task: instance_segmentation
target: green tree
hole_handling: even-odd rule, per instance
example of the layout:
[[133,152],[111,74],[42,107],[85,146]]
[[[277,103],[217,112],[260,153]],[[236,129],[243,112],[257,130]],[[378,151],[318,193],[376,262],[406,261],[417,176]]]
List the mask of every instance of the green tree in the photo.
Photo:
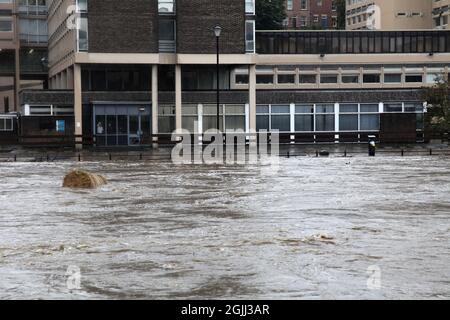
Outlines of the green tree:
[[337,21],[338,25],[337,29],[344,30],[346,29],[346,0],[334,0],[336,1],[337,11],[338,16],[337,17]]
[[442,80],[440,81],[432,87],[424,88],[423,91],[423,99],[427,102],[429,106],[426,117],[425,126],[426,131],[433,135],[439,135],[450,132],[450,83],[448,79],[446,80]]
[[286,17],[285,4],[285,0],[256,0],[256,30],[277,30],[283,28],[283,21]]

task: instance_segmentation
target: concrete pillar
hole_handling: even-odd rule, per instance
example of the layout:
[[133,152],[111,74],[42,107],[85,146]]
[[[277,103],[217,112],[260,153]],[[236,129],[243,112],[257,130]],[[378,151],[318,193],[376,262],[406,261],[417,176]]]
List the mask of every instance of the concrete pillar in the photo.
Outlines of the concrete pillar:
[[67,85],[66,88],[69,90],[73,90],[74,88],[74,76],[73,69],[74,68],[70,67],[66,70],[67,83],[66,81]]
[[81,72],[81,67],[79,64],[74,64],[74,102],[75,126],[75,135],[80,137],[76,137],[75,144],[77,149],[82,149],[83,145],[82,144],[82,137],[83,132],[82,127],[82,105]]
[[249,126],[250,132],[256,132],[256,65],[250,65],[249,68],[249,122]]
[[61,89],[67,89],[68,80],[67,73],[68,75],[67,69],[61,72]]
[[176,65],[175,68],[175,96],[176,126],[176,130],[181,130],[182,128],[182,76],[181,65]]
[[[152,68],[152,79],[151,83],[152,99],[152,135],[156,135],[159,133],[158,122],[159,108],[158,93],[159,95],[158,89],[159,91],[158,84],[158,65],[153,65]],[[158,138],[154,136],[152,138],[153,146],[157,148]]]
[[14,84],[14,110],[12,111],[16,111],[20,110],[19,91],[20,93],[20,53],[19,49],[15,49],[15,63]]

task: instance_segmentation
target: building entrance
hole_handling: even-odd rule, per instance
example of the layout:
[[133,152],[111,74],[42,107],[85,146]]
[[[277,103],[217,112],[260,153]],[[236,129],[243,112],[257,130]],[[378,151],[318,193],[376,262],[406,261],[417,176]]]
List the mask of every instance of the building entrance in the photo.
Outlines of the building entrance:
[[94,104],[93,124],[95,135],[96,146],[102,147],[107,146],[139,146],[149,144],[151,133],[151,104],[115,104]]

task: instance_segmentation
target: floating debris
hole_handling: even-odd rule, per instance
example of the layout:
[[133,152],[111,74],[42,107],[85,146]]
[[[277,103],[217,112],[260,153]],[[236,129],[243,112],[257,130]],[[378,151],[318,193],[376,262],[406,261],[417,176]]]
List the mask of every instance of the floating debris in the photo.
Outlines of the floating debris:
[[106,184],[107,180],[103,176],[86,171],[82,170],[75,170],[67,174],[65,178],[64,177],[63,187],[72,188],[93,189]]

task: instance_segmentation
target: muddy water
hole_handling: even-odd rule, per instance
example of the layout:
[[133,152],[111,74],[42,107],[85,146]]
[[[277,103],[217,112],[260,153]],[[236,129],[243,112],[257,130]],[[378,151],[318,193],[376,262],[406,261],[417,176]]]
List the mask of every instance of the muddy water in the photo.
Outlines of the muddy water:
[[281,159],[280,171],[274,175],[264,166],[175,166],[166,162],[129,163],[121,162],[82,163],[82,167],[106,175],[109,185],[93,191],[76,191],[61,188],[63,175],[78,163],[20,163],[0,164],[0,299],[99,299],[136,299],[237,298],[278,299],[423,298],[450,299],[450,166],[447,158],[360,158],[349,159],[338,158],[322,159],[313,158]]

